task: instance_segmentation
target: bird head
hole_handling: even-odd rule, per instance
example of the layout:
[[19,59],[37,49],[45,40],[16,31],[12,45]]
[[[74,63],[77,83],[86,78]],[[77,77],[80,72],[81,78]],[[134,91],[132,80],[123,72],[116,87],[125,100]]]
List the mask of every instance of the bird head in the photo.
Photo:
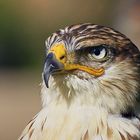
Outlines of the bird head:
[[56,99],[58,103],[59,101],[62,102],[62,98],[69,104],[74,103],[83,105],[84,104],[97,105],[105,108],[111,112],[118,112],[126,110],[128,108],[134,108],[134,104],[136,103],[136,99],[138,95],[140,78],[139,74],[140,66],[140,55],[139,51],[135,45],[124,35],[119,32],[107,27],[87,23],[83,24],[69,26],[54,33],[46,40],[46,57],[44,66],[43,77],[43,96],[44,100],[50,99],[50,102]]

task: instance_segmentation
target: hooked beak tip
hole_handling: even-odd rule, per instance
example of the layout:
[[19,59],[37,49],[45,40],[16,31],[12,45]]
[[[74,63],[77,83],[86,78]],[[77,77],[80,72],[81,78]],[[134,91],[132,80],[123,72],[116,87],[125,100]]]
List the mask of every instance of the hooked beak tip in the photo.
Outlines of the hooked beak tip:
[[49,81],[50,73],[49,75],[44,73],[43,76],[46,87],[49,88]]

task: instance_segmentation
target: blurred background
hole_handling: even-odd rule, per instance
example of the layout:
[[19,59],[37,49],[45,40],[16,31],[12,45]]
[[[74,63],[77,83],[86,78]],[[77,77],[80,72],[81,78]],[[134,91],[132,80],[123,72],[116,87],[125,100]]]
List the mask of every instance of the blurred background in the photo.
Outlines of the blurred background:
[[43,64],[45,53],[45,47],[44,42],[47,37],[53,32],[68,25],[78,23],[89,22],[93,23],[107,26],[112,27],[123,33],[129,37],[136,45],[140,47],[140,0],[120,0],[116,1],[108,0],[42,0],[0,0],[0,119],[0,140],[15,140],[17,139],[28,122],[41,108],[40,91],[41,73],[43,68]]

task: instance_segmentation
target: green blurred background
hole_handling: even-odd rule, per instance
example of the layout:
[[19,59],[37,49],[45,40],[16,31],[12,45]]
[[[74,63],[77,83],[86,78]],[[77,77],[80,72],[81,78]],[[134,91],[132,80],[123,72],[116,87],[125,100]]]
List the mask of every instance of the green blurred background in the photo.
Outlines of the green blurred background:
[[122,32],[126,35],[138,46],[140,46],[140,0],[120,0],[116,1],[110,0],[46,0],[0,0],[0,118],[0,140],[14,140],[18,138],[21,132],[26,125],[29,120],[39,111],[41,107],[40,96],[40,88],[39,84],[41,81],[41,74],[43,67],[43,63],[45,55],[45,41],[48,36],[53,32],[68,25],[79,23],[88,22],[112,27]]

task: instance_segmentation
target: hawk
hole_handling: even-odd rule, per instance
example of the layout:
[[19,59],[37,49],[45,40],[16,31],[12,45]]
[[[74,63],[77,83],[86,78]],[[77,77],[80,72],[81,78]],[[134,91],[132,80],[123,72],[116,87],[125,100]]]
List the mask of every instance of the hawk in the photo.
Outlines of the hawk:
[[140,53],[138,49],[126,36],[111,28],[89,23],[83,23],[85,24],[72,25],[59,30],[51,35],[46,41],[46,55],[42,77],[43,80],[41,92],[42,100],[42,110],[28,123],[19,140],[140,140],[140,121],[139,114],[136,110],[139,95],[140,85]]

